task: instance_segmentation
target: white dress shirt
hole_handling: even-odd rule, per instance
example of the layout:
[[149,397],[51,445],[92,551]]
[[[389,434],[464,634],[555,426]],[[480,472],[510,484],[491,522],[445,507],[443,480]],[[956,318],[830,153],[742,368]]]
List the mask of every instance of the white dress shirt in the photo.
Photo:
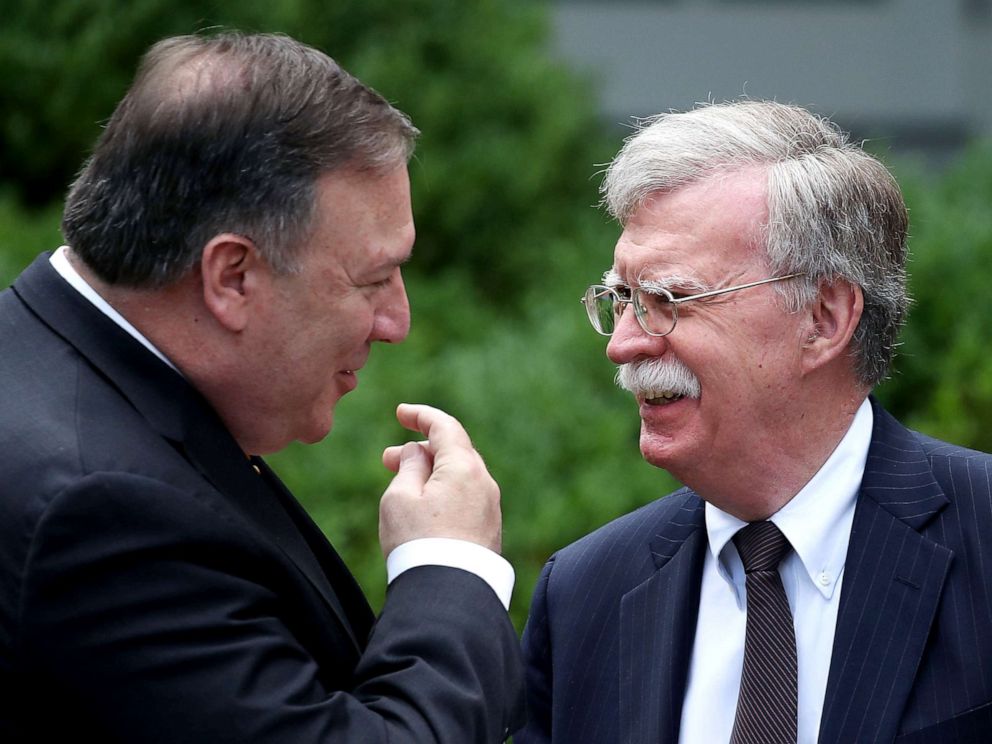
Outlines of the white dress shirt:
[[[849,429],[823,466],[793,499],[771,518],[794,547],[779,567],[794,619],[798,661],[798,744],[813,744],[817,741],[832,650],[844,568],[857,496],[866,462],[874,418],[868,400],[863,401]],[[746,621],[746,594],[744,568],[731,537],[747,524],[707,503],[704,508],[709,547],[705,555],[697,625],[681,719],[679,744],[709,744],[729,742],[735,717],[743,662]]]
[[[480,545],[467,541],[444,538],[425,538],[407,542],[396,547],[387,557],[387,581],[391,582],[405,571],[420,565],[439,565],[457,568],[468,571],[482,578],[496,593],[504,607],[508,609],[515,579],[514,569],[502,556]],[[166,364],[181,374],[175,365],[86,282],[71,265],[66,254],[68,247],[63,245],[49,258],[53,268],[78,292]]]

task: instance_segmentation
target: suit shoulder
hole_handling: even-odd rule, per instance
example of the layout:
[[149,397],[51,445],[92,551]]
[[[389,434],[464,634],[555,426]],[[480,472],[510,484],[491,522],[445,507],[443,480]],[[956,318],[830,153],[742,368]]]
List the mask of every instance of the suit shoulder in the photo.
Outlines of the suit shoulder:
[[946,494],[953,499],[959,499],[964,497],[973,498],[979,493],[990,494],[990,474],[992,474],[992,455],[939,440],[917,432],[913,432],[929,463],[932,474]]
[[686,520],[699,508],[701,501],[689,488],[682,488],[613,520],[558,551],[554,557],[556,570],[571,565],[583,566],[604,561],[615,561],[644,560],[651,556],[646,546],[665,524]]
[[[39,336],[44,341],[33,357],[21,352],[0,366],[0,384],[9,397],[0,409],[0,447],[5,454],[0,466],[0,498],[7,500],[57,492],[89,473],[104,470],[128,472],[143,472],[142,464],[156,461],[155,453],[168,449],[131,405],[70,346],[50,337]],[[94,453],[107,453],[105,458]]]
[[992,462],[992,454],[987,453],[943,441],[915,431],[913,434],[931,462],[944,459],[964,461],[970,464],[986,466]]

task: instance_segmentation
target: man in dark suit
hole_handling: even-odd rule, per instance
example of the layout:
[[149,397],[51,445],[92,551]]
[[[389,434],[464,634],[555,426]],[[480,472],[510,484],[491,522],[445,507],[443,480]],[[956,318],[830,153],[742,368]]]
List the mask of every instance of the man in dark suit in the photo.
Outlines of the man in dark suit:
[[38,258],[0,298],[0,444],[0,740],[135,742],[498,742],[521,723],[524,671],[506,610],[514,574],[500,555],[499,491],[457,420],[426,406],[400,406],[397,417],[426,440],[387,449],[383,461],[397,474],[380,502],[380,537],[391,579],[385,605],[377,620],[348,569],[292,496],[259,457],[297,439],[313,443],[328,434],[336,400],[354,388],[373,341],[400,342],[409,330],[409,310],[400,272],[414,240],[406,164],[417,132],[406,117],[320,52],[282,36],[225,34],[164,40],[152,48],[68,196],[63,224],[68,246]]
[[517,744],[605,742],[632,744],[958,742],[992,742],[992,457],[927,438],[900,425],[868,395],[888,370],[907,302],[905,287],[907,214],[900,191],[886,169],[833,126],[798,107],[746,101],[658,116],[629,139],[604,177],[605,202],[623,227],[609,272],[583,297],[594,329],[610,337],[606,354],[619,366],[618,383],[636,397],[641,419],[640,448],[647,461],[674,474],[686,487],[601,528],[551,557],[537,586],[525,635],[529,721]]

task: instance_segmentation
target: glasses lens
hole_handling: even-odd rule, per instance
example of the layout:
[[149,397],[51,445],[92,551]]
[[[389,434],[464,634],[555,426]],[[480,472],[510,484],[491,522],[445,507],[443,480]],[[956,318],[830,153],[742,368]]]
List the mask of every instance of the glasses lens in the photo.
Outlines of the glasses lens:
[[615,326],[615,312],[616,296],[610,288],[599,285],[593,285],[587,289],[584,300],[589,319],[595,330],[603,335],[611,335]]
[[591,302],[587,304],[589,311],[589,317],[596,330],[609,336],[616,325],[616,295],[607,287],[590,287]]
[[636,311],[644,327],[649,333],[657,335],[666,335],[673,330],[676,320],[676,307],[672,300],[672,296],[663,290],[649,292],[642,289],[636,293],[635,304]]

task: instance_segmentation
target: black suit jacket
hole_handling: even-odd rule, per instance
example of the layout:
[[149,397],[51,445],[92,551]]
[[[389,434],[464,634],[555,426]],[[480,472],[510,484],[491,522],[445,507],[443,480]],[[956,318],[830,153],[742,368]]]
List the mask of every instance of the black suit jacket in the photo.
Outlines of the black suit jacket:
[[[874,403],[874,429],[851,532],[819,738],[820,744],[992,742],[992,456],[942,443],[906,429]],[[627,744],[676,744],[696,624],[706,538],[703,501],[687,488],[620,518],[561,551],[548,562],[536,589],[523,643],[527,660],[529,724],[515,739],[517,744],[620,742]]]
[[41,256],[0,298],[0,651],[0,742],[72,741],[79,737],[104,742],[496,742],[521,723],[522,669],[514,631],[498,598],[480,578],[455,568],[417,567],[393,581],[377,622],[352,575],[306,514],[261,460],[248,461],[210,407],[192,387],[73,290]]

